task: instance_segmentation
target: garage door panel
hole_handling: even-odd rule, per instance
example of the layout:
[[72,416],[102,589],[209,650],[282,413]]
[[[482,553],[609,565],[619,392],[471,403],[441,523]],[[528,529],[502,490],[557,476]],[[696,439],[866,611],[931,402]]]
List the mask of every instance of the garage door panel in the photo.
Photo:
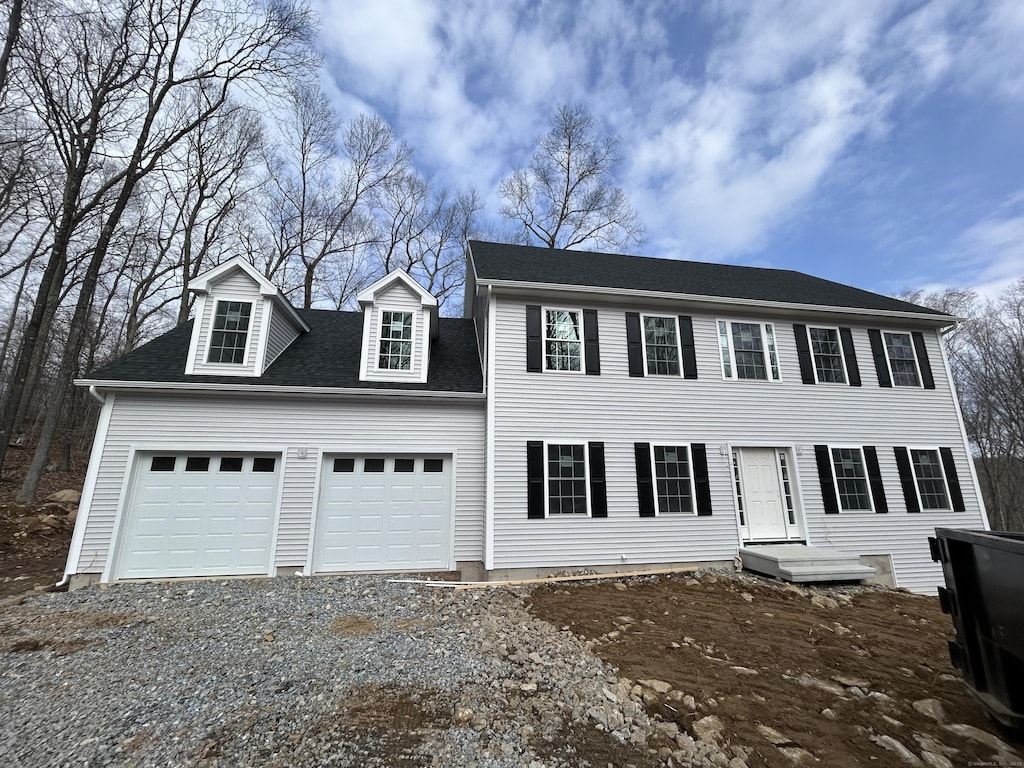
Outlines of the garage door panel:
[[325,462],[313,544],[313,570],[320,572],[359,570],[443,569],[449,566],[451,505],[450,492],[451,457],[400,456],[354,457],[328,457]]
[[272,459],[274,472],[253,472],[253,457],[223,456],[212,454],[140,454],[137,459],[133,487],[126,510],[115,573],[118,578],[243,575],[265,574],[269,571],[280,464],[279,457]]

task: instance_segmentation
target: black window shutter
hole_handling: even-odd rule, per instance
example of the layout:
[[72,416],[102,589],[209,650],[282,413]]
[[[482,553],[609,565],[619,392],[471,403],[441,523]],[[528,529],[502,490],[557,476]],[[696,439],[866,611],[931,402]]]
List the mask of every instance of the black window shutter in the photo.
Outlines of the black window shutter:
[[600,375],[600,357],[597,311],[587,308],[583,313],[584,350],[586,374],[591,375]]
[[923,333],[918,331],[913,331],[912,336],[923,385],[927,389],[935,389],[935,384],[925,343]]
[[917,513],[921,512],[916,490],[916,483],[907,448],[903,447],[895,447],[894,452],[900,477],[903,493],[908,513]]
[[627,312],[625,316],[626,320],[627,346],[629,373],[630,377],[644,377],[644,364],[640,325],[640,317],[638,313]]
[[830,450],[827,445],[815,445],[814,448],[825,513],[839,513],[839,507],[834,485]]
[[864,446],[863,449],[868,477],[870,485],[872,497],[876,513],[887,513],[888,509],[884,486],[879,467],[876,448],[872,446]]
[[892,388],[886,355],[886,351],[882,340],[881,333],[878,329],[869,329],[868,333],[878,379],[880,387]]
[[966,511],[961,485],[960,485],[952,451],[949,447],[944,447],[939,450],[949,489],[951,503],[954,511],[961,512]]
[[691,316],[681,315],[678,317],[680,344],[681,348],[683,377],[687,379],[697,379],[698,377],[692,321]]
[[541,306],[526,306],[527,361],[527,372],[542,372],[543,343],[542,336]]
[[640,517],[655,517],[655,504],[651,462],[650,443],[634,443],[637,479],[639,511]]
[[693,443],[691,447],[691,459],[693,463],[695,486],[695,494],[698,516],[712,516],[712,507],[707,462],[706,445],[702,443]]
[[591,495],[591,517],[607,518],[608,514],[607,507],[605,461],[604,442],[592,442],[588,444],[589,450],[590,487]]
[[802,324],[794,324],[793,327],[801,375],[802,383],[812,385],[816,383],[813,367],[813,362],[808,340],[806,325]]
[[840,338],[848,376],[849,386],[862,386],[860,373],[853,341],[851,328],[846,327],[839,327]]
[[545,517],[544,468],[544,447],[542,441],[527,441],[528,506],[528,519],[541,519]]

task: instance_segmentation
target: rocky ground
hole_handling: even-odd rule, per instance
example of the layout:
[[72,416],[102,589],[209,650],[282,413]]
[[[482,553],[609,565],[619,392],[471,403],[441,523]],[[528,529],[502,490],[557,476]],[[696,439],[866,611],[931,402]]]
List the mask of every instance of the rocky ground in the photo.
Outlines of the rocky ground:
[[989,724],[943,656],[948,622],[932,599],[868,588],[798,590],[746,575],[704,574],[464,590],[399,583],[380,577],[209,581],[167,584],[136,584],[8,598],[0,620],[0,765],[239,766],[638,766],[913,766],[1020,765],[1024,744]]
[[[783,765],[898,766],[1024,765],[1024,733],[1009,734],[987,720],[957,671],[950,666],[946,641],[954,636],[950,618],[940,612],[937,599],[880,587],[798,587],[744,574],[706,573],[698,576],[542,586],[530,594],[531,612],[586,639],[594,652],[618,671],[617,699],[643,702],[647,712],[720,749],[751,768]],[[647,743],[667,758],[674,745],[656,737]]]
[[86,468],[86,457],[77,457],[68,471],[61,471],[55,461],[43,475],[38,495],[39,502],[25,504],[17,501],[16,496],[33,453],[29,447],[11,445],[8,450],[4,473],[0,480],[0,597],[51,587],[62,578]]

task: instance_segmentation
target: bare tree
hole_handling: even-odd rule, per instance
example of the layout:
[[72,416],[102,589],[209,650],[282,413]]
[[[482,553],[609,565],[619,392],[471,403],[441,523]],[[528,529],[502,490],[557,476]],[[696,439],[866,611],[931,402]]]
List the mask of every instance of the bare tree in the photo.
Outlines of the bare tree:
[[1024,531],[1024,279],[1020,279],[994,301],[983,301],[972,291],[953,289],[933,293],[905,292],[901,297],[963,319],[956,327],[946,332],[944,339],[967,433],[976,454],[975,460],[991,526],[998,530]]
[[360,255],[378,236],[367,211],[370,194],[402,177],[408,169],[410,152],[404,144],[396,142],[389,126],[378,117],[360,116],[343,127],[322,91],[308,87],[295,90],[288,119],[279,126],[283,141],[269,163],[271,186],[268,223],[275,249],[263,265],[266,276],[287,283],[287,271],[295,271],[302,288],[302,307],[310,308],[319,296],[343,305],[359,287]]
[[[47,314],[52,318],[58,282],[66,270],[68,243],[82,216],[105,203],[102,224],[92,245],[70,328],[70,335],[55,382],[56,392],[49,406],[37,451],[18,498],[32,500],[61,416],[61,403],[79,364],[79,351],[104,259],[139,182],[158,166],[171,149],[226,105],[233,88],[291,74],[306,64],[307,15],[284,5],[272,5],[264,15],[255,4],[242,0],[207,5],[200,0],[180,4],[154,0],[122,0],[122,4],[68,15],[72,27],[61,36],[65,50],[55,57],[46,25],[37,24],[33,41],[42,66],[33,68],[33,83],[42,95],[41,116],[54,140],[54,149],[69,159],[67,177],[73,194],[68,195],[40,291],[42,311],[35,313],[23,340],[13,384],[21,401],[25,379],[22,358],[31,356]],[[5,408],[0,449],[5,449],[9,425]]]
[[448,315],[461,311],[461,288],[464,283],[466,257],[464,244],[473,234],[474,222],[483,205],[474,189],[454,192],[446,188],[432,189],[428,179],[410,171],[392,183],[382,187],[374,197],[381,236],[374,250],[380,274],[386,274],[395,269],[403,269],[437,297],[441,308]]
[[599,137],[595,120],[581,104],[561,105],[555,111],[549,132],[541,138],[526,167],[515,171],[500,183],[498,192],[503,202],[501,214],[520,228],[520,239],[527,244],[538,243],[549,248],[568,248],[586,246],[621,252],[642,242],[644,230],[624,191],[611,183],[612,174],[619,160],[617,137]]

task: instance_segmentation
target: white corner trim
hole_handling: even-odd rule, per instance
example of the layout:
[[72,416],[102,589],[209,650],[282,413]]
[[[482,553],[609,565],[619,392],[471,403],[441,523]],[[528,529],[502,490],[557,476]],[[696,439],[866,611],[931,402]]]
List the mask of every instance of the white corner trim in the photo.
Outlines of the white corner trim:
[[65,579],[77,572],[86,530],[106,442],[116,395],[110,392],[106,397],[99,416],[78,512],[64,572]]
[[261,376],[267,365],[266,357],[272,311],[272,298],[264,296],[262,310],[262,315],[259,335],[256,341],[256,352],[254,364],[254,375]]
[[[423,316],[419,324],[422,330],[420,357],[420,373],[417,380],[421,383],[426,383],[428,376],[430,362],[429,357],[431,333],[430,332],[430,326],[431,318],[429,313],[422,313]],[[413,321],[414,325],[413,332],[415,336],[416,320],[414,313]]]
[[495,345],[491,337],[496,319],[496,299],[492,290],[488,287],[488,313],[485,340],[486,358],[485,397],[486,397],[485,434],[485,507],[484,534],[485,538],[484,567],[487,572],[494,569],[495,534],[494,530],[495,514],[494,502],[495,490],[495,405],[494,396],[495,368]]
[[203,321],[205,315],[207,294],[204,292],[197,295],[197,300],[194,307],[195,313],[193,322],[193,326],[185,370],[185,374],[194,374],[195,362],[198,354],[200,337]]
[[371,317],[372,308],[367,307],[362,310],[362,322],[363,326],[362,330],[361,357],[360,362],[359,381],[368,381],[367,375],[369,367],[369,353]]

